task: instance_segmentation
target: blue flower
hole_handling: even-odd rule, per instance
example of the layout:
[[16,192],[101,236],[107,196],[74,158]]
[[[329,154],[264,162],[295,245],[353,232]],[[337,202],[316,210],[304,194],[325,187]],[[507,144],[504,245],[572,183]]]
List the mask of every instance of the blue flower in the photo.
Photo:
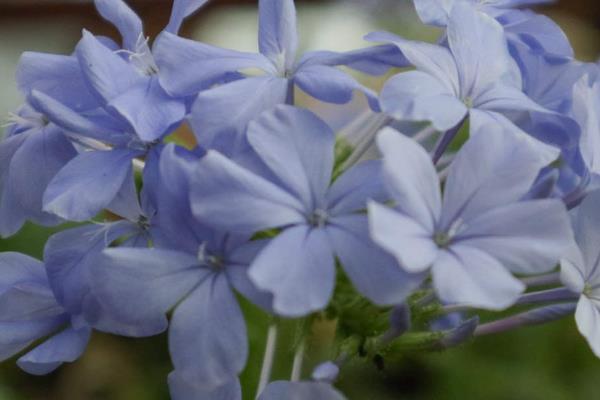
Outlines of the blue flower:
[[573,220],[576,244],[572,246],[561,262],[561,279],[565,285],[575,293],[581,294],[576,310],[575,317],[579,330],[586,339],[596,356],[600,357],[600,332],[599,328],[600,314],[600,271],[599,267],[600,253],[597,245],[600,232],[600,215],[598,207],[600,199],[600,192],[596,191],[588,196],[576,211]]
[[258,255],[249,268],[250,279],[261,289],[274,294],[273,309],[280,315],[299,316],[326,308],[335,285],[335,257],[337,257],[349,277],[360,292],[378,304],[396,304],[403,301],[410,290],[420,281],[399,269],[391,258],[374,246],[369,238],[365,211],[367,199],[385,200],[377,161],[362,163],[347,171],[331,185],[331,180],[334,158],[334,134],[328,126],[309,111],[287,106],[280,106],[266,112],[248,126],[248,140],[263,165],[254,171],[239,165],[215,151],[210,151],[201,160],[193,176],[192,197],[192,210],[198,219],[221,230],[251,234],[278,227],[281,231]]
[[455,158],[446,181],[443,202],[438,176],[428,154],[414,141],[389,128],[378,136],[379,149],[383,153],[385,182],[395,202],[395,209],[373,202],[369,206],[371,233],[374,241],[395,256],[401,266],[413,274],[431,271],[435,290],[444,303],[461,303],[488,309],[503,309],[513,304],[525,286],[509,272],[528,274],[544,272],[553,268],[570,242],[570,228],[566,210],[560,200],[520,200],[530,188],[540,169],[552,159],[539,155],[529,139],[499,126],[489,125],[474,133]]
[[448,47],[406,40],[388,33],[373,33],[367,36],[368,40],[387,42],[397,45],[404,55],[418,70],[396,74],[384,86],[380,99],[383,112],[399,120],[430,121],[436,130],[447,131],[455,127],[468,115],[473,120],[499,119],[504,118],[501,113],[520,111],[532,111],[549,112],[522,93],[522,83],[519,69],[509,53],[503,29],[495,20],[459,1],[452,9],[448,23]]
[[[56,88],[49,94],[37,85],[30,85],[32,102],[49,120],[69,132],[75,132],[87,149],[72,160],[54,178],[43,196],[44,210],[73,221],[84,221],[91,218],[110,203],[119,194],[122,187],[129,184],[128,179],[131,174],[133,159],[143,157],[176,127],[180,124],[186,114],[186,99],[173,97],[166,93],[159,83],[159,71],[142,30],[142,24],[138,16],[122,0],[97,0],[96,5],[100,14],[115,25],[123,36],[123,48],[104,38],[97,38],[85,30],[75,52],[79,70],[77,76],[81,76],[85,85],[69,92],[76,99],[93,97],[98,105],[90,109],[73,107],[65,94]],[[166,31],[176,33],[183,19],[206,1],[175,1],[172,16]],[[22,62],[20,73],[25,81],[34,81],[29,75],[33,72],[37,73],[44,61],[44,55],[31,54]]]
[[48,338],[17,360],[18,366],[30,374],[41,375],[49,373],[65,362],[72,362],[81,356],[89,340],[92,328],[71,319],[71,315],[57,302],[51,289],[47,278],[43,263],[30,257],[17,253],[0,253],[0,262],[1,277],[0,284],[0,356],[2,360],[7,359],[29,347],[34,342]]
[[420,18],[424,23],[436,26],[448,26],[452,9],[456,3],[470,6],[479,11],[487,14],[496,19],[503,27],[512,48],[519,47],[525,47],[532,50],[537,50],[562,56],[573,57],[573,50],[566,35],[556,23],[546,16],[537,14],[529,10],[521,10],[520,7],[554,2],[554,0],[426,0],[414,0],[415,7]]
[[[340,104],[350,102],[355,90],[362,91],[367,97],[372,108],[378,109],[377,95],[349,75],[334,67],[344,65],[373,74],[382,74],[394,65],[404,65],[405,61],[393,46],[382,46],[342,54],[323,51],[306,53],[300,60],[296,59],[298,43],[296,28],[296,12],[293,0],[259,0],[259,54],[241,52],[219,48],[185,39],[167,33],[162,35],[157,42],[155,51],[157,63],[161,71],[160,82],[172,95],[181,96],[199,95],[192,108],[190,120],[199,142],[205,147],[232,152],[231,148],[237,145],[236,138],[243,133],[249,121],[262,112],[280,104],[293,104],[295,85],[310,95],[322,101]],[[214,84],[232,81],[209,90]]]
[[245,322],[235,295],[236,290],[265,309],[270,310],[270,296],[257,290],[247,277],[247,267],[264,245],[263,241],[249,241],[249,236],[215,232],[198,223],[191,213],[188,199],[190,186],[187,180],[193,155],[171,145],[165,148],[160,164],[161,190],[158,196],[158,209],[155,219],[159,233],[154,235],[154,249],[122,247],[107,249],[91,268],[92,290],[102,306],[113,319],[144,328],[144,334],[156,334],[165,330],[169,324],[165,314],[174,308],[169,329],[169,347],[176,374],[185,380],[196,382],[210,391],[234,379],[245,366],[248,350]]

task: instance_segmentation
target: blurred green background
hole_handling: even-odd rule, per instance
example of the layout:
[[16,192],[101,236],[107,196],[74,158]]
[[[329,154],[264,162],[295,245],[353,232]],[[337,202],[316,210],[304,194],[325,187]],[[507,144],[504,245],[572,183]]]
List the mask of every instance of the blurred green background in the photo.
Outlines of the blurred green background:
[[[578,333],[572,318],[549,325],[526,329],[497,336],[480,338],[451,351],[408,356],[395,363],[388,363],[382,372],[370,364],[350,364],[341,374],[339,385],[351,400],[456,400],[461,399],[514,400],[571,400],[599,398],[600,365]],[[0,400],[168,400],[166,376],[171,369],[167,349],[166,335],[136,340],[95,333],[83,358],[45,377],[34,377],[21,372],[11,359],[0,365]],[[14,73],[20,53],[27,50],[62,53],[71,53],[83,27],[95,33],[116,36],[114,29],[98,17],[89,1],[17,0],[0,0],[0,120],[23,101],[15,86]],[[305,49],[349,50],[363,46],[362,36],[370,31],[385,29],[413,38],[434,40],[436,32],[419,25],[409,0],[340,0],[336,1],[297,1],[302,44]],[[212,4],[186,24],[183,34],[217,45],[249,51],[256,50],[256,1],[213,0]],[[600,53],[600,3],[596,0],[564,0],[540,10],[554,18],[570,36],[580,60],[595,61]],[[242,376],[246,399],[253,399],[261,363],[268,318],[252,306],[244,305],[249,327],[251,353],[247,369]],[[40,257],[46,239],[54,230],[28,226],[14,237],[0,241],[0,251],[18,251]],[[171,1],[132,1],[132,5],[146,22],[146,35],[154,36],[167,22]],[[293,356],[294,322],[284,322],[273,378],[286,379],[289,375]],[[327,326],[322,326],[308,350],[305,375],[310,366],[323,360],[331,333]],[[329,108],[328,112],[343,113],[345,108]],[[367,79],[375,88],[382,83],[373,79]]]

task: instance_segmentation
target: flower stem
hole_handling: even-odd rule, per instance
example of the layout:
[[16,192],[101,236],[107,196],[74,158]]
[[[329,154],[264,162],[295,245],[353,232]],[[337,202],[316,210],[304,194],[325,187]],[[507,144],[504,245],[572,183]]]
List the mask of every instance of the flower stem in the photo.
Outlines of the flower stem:
[[278,324],[274,323],[269,326],[267,338],[263,360],[256,397],[258,400],[258,398],[268,383],[270,378],[274,360],[277,338],[278,330],[277,325]]
[[433,151],[431,156],[434,164],[437,164],[440,159],[447,149],[450,144],[459,132],[464,124],[466,117],[462,120],[454,127],[441,135]]
[[522,282],[529,287],[542,286],[560,284],[560,272],[553,272],[551,273],[535,276],[521,278]]
[[569,303],[557,304],[539,308],[515,315],[495,321],[480,325],[475,329],[474,336],[480,336],[504,332],[526,326],[537,325],[557,320],[569,315],[573,314],[576,308],[576,302]]
[[290,380],[293,382],[296,382],[300,380],[302,372],[302,367],[304,359],[305,349],[305,343],[303,340],[298,347],[294,356],[293,363],[292,371]]
[[556,288],[542,291],[526,293],[521,296],[520,297],[515,304],[516,305],[532,304],[541,303],[555,302],[566,301],[571,301],[576,300],[580,296],[574,293],[565,287],[559,287],[561,288]]

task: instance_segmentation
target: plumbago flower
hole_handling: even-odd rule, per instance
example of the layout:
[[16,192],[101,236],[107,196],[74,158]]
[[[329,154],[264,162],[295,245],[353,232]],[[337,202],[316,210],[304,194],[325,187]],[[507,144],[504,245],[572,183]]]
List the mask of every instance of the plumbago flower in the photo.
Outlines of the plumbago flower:
[[[186,113],[186,101],[182,98],[175,98],[166,93],[159,83],[159,72],[142,30],[142,24],[137,15],[121,0],[97,0],[95,4],[101,15],[115,24],[123,38],[123,48],[102,38],[98,38],[86,31],[76,49],[75,54],[87,92],[81,90],[83,96],[91,96],[97,101],[97,107],[83,112],[72,107],[33,85],[31,95],[33,103],[49,120],[69,132],[75,132],[92,151],[82,151],[56,174],[48,186],[43,197],[44,210],[73,221],[84,221],[91,218],[108,205],[128,185],[132,172],[132,161],[139,157],[158,158],[154,150],[163,138],[181,123]],[[175,1],[170,23],[166,28],[166,32],[177,32],[183,19],[207,1]],[[38,71],[45,55],[30,54],[22,62],[21,68],[25,71]]]
[[551,159],[540,156],[524,137],[490,124],[474,134],[457,155],[450,169],[442,200],[439,179],[429,156],[417,143],[389,128],[378,135],[378,146],[384,157],[383,171],[388,190],[395,202],[395,209],[373,202],[369,206],[371,234],[375,242],[395,256],[401,266],[410,273],[421,273],[431,271],[435,289],[442,301],[448,303],[462,303],[489,309],[503,309],[513,304],[526,287],[510,273],[535,274],[552,270],[570,242],[570,228],[566,210],[560,200],[521,200],[531,186],[540,169]]
[[555,0],[415,0],[414,4],[418,14],[423,23],[431,25],[444,27],[448,26],[453,5],[461,3],[467,5],[496,19],[503,27],[506,32],[510,45],[514,47],[519,47],[523,46],[533,50],[538,50],[562,56],[573,57],[573,50],[566,35],[556,23],[546,16],[537,14],[529,10],[518,9],[527,6],[551,3]]
[[322,51],[306,53],[300,60],[296,60],[298,41],[296,26],[296,12],[293,0],[259,0],[259,54],[241,52],[219,48],[186,39],[167,33],[163,34],[156,43],[156,59],[161,71],[160,82],[173,96],[191,96],[215,83],[236,75],[239,79],[200,93],[192,108],[190,120],[198,140],[203,146],[231,154],[235,153],[236,145],[247,124],[257,115],[280,104],[294,104],[294,85],[298,87],[313,97],[326,102],[340,104],[349,102],[356,90],[363,92],[374,110],[378,109],[377,94],[359,83],[354,78],[334,67],[343,65],[373,74],[382,74],[392,66],[403,66],[406,62],[393,46],[383,46],[347,53],[337,53]]
[[174,308],[169,330],[169,348],[176,371],[170,379],[178,388],[181,382],[193,382],[208,392],[219,391],[221,386],[238,385],[237,376],[245,366],[248,351],[245,323],[234,293],[239,292],[255,303],[270,310],[270,296],[257,290],[247,277],[246,270],[248,265],[265,244],[262,240],[249,242],[250,236],[212,231],[201,224],[191,214],[188,197],[190,188],[188,179],[195,155],[170,145],[164,149],[160,165],[161,187],[159,203],[166,206],[160,207],[157,216],[160,235],[155,235],[154,249],[123,247],[105,250],[103,255],[92,268],[92,290],[108,313],[118,320],[145,327],[154,334],[164,331],[167,327],[166,313]]
[[[251,234],[275,228],[281,231],[258,255],[249,268],[250,279],[261,289],[274,294],[273,310],[279,314],[289,316],[300,316],[325,308],[331,298],[335,281],[335,257],[337,257],[348,276],[360,292],[378,304],[395,304],[402,301],[418,280],[405,273],[394,264],[393,259],[375,247],[368,238],[367,219],[365,212],[367,198],[385,200],[379,176],[379,162],[369,162],[358,165],[346,172],[331,185],[335,137],[331,129],[311,112],[288,106],[278,106],[272,111],[267,111],[249,125],[247,136],[250,144],[265,167],[256,172],[246,169],[215,151],[211,151],[201,160],[192,180],[192,209],[197,218],[212,226],[223,230]],[[285,264],[280,263],[283,257],[287,260]]]
[[577,246],[573,246],[561,262],[561,279],[567,287],[571,289],[574,293],[581,294],[576,310],[575,317],[579,330],[586,339],[596,356],[600,357],[600,272],[599,264],[600,260],[600,253],[598,245],[600,238],[600,192],[596,191],[587,197],[575,213],[573,223]]
[[387,33],[374,33],[367,36],[368,40],[388,42],[397,45],[409,61],[416,66],[417,70],[397,74],[386,83],[381,94],[381,105],[384,112],[399,120],[430,121],[435,129],[446,132],[460,124],[469,115],[473,125],[487,119],[506,120],[500,113],[520,111],[547,111],[526,96],[522,91],[521,75],[515,62],[510,56],[502,27],[495,20],[459,1],[452,9],[447,27],[449,48],[438,45],[409,41]]
[[60,126],[51,122],[29,95],[34,90],[40,91],[79,112],[85,112],[98,107],[98,102],[88,91],[76,57],[48,54],[26,52],[21,57],[16,76],[17,85],[21,93],[27,98],[27,102],[16,113],[11,115],[7,134],[0,144],[0,225],[0,235],[9,236],[17,232],[27,219],[42,225],[54,225],[60,222],[60,218],[43,210],[43,195],[48,185],[60,170],[79,153],[72,142],[77,142],[75,133],[64,131]]

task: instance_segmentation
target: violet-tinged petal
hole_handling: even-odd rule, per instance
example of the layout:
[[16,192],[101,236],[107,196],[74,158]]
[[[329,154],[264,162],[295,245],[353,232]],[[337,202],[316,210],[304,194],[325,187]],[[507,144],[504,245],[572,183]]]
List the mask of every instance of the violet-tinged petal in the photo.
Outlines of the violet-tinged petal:
[[396,75],[387,81],[380,96],[381,107],[384,113],[398,120],[421,121],[431,121],[433,126],[440,131],[446,131],[454,127],[464,118],[468,111],[467,106],[454,95],[448,87],[433,76],[421,71],[410,71]]
[[177,34],[182,24],[184,19],[191,15],[206,4],[209,0],[174,0],[171,14],[170,19],[165,31],[169,32],[173,34]]
[[446,87],[448,92],[454,93],[458,97],[460,88],[459,75],[455,61],[451,52],[446,48],[438,45],[421,42],[407,40],[395,35],[385,32],[374,32],[364,38],[369,41],[390,43],[397,46],[410,63],[414,65],[417,69],[434,77]]
[[192,210],[195,216],[205,223],[226,231],[231,231],[243,233],[252,233],[269,228],[301,223],[305,220],[302,203],[296,198],[276,185],[240,166],[216,152],[210,150],[201,160],[192,179]]
[[433,239],[433,231],[426,230],[419,222],[399,212],[374,202],[369,204],[369,214],[370,230],[373,241],[386,251],[395,257],[399,265],[405,270],[411,273],[418,273],[423,272],[429,268],[436,258],[439,250]]
[[519,89],[501,84],[492,84],[485,90],[480,92],[472,99],[473,103],[473,107],[483,110],[498,111],[524,111],[548,113],[551,112],[538,104],[532,100]]
[[346,214],[365,209],[369,199],[381,202],[385,202],[391,200],[390,196],[386,191],[382,176],[382,162],[379,160],[369,160],[358,164],[346,171],[338,178],[335,181],[327,192],[327,205],[328,212],[331,216]]
[[308,399],[315,400],[345,400],[346,398],[329,384],[321,382],[297,382],[277,381],[269,384],[257,400],[279,400],[283,399],[290,400],[304,400]]
[[502,310],[513,304],[525,289],[525,285],[509,273],[498,260],[485,252],[469,246],[455,245],[450,250],[441,252],[432,269],[433,284],[441,300],[446,303],[463,304],[475,307],[493,310]]
[[515,273],[528,274],[546,273],[555,267],[572,241],[572,232],[568,215],[562,201],[554,199],[547,200],[524,201],[497,207],[486,212],[467,222],[465,228],[455,237],[456,241],[475,247],[490,254],[498,260],[507,268]]
[[471,137],[454,159],[446,182],[441,225],[446,230],[459,218],[465,221],[490,209],[517,201],[527,193],[540,171],[549,161],[545,154],[540,154],[539,149],[531,143],[531,139],[520,135],[506,126],[486,124],[477,127],[481,131],[472,132]]
[[[143,213],[140,207],[133,168],[128,171],[129,175],[124,180],[122,185],[117,194],[110,203],[106,207],[110,212],[131,222],[138,222]],[[143,185],[147,185],[145,181]]]
[[451,10],[448,26],[448,43],[457,65],[462,96],[471,96],[493,84],[503,82],[520,88],[521,83],[520,74],[516,65],[509,53],[504,31],[501,25],[491,17],[478,11],[473,7],[463,2],[457,2]]
[[227,277],[232,287],[233,287],[251,302],[269,312],[272,312],[273,297],[270,293],[259,290],[256,286],[250,279],[248,273],[249,266],[255,258],[264,248],[269,242],[269,240],[254,240],[248,242],[241,246],[236,248],[229,256],[228,262],[230,263],[226,270]]
[[241,387],[238,378],[233,378],[229,381],[218,386],[204,384],[197,379],[188,379],[181,373],[177,371],[173,371],[168,375],[169,389],[172,400],[203,400],[207,399],[214,400],[242,400]]
[[390,128],[386,128],[379,133],[377,140],[377,144],[384,158],[383,173],[387,188],[398,208],[402,213],[416,221],[423,227],[424,231],[433,232],[436,222],[439,218],[441,205],[441,198],[438,175],[427,152],[415,141]]
[[126,61],[108,48],[89,32],[84,30],[83,37],[77,46],[76,53],[80,63],[84,78],[89,87],[96,95],[100,102],[109,102],[129,89],[144,78]]
[[86,328],[82,328],[77,330],[73,328],[68,328],[53,336],[23,356],[18,359],[17,363],[20,368],[33,375],[44,375],[51,372],[65,362],[72,362],[79,358],[83,353],[88,343],[92,329]]
[[249,122],[265,111],[271,109],[280,104],[284,104],[288,95],[289,83],[287,79],[271,77],[252,77],[229,83],[200,93],[194,103],[190,114],[188,118],[199,144],[205,148],[218,150],[224,154],[235,156],[238,151],[243,150],[246,143],[244,135]]
[[584,75],[573,87],[573,102],[572,113],[574,118],[580,125],[582,129],[580,144],[582,155],[586,163],[590,170],[596,173],[600,173],[600,81],[593,81],[588,75]]
[[264,113],[249,125],[247,134],[249,142],[259,156],[275,175],[280,179],[281,183],[302,200],[305,205],[306,209],[324,207],[323,201],[330,183],[334,160],[335,135],[329,126],[310,111],[289,106],[280,105],[273,110]]
[[294,66],[298,44],[298,40],[296,22],[296,10],[293,0],[259,0],[259,33],[258,40],[260,53],[267,57],[283,71],[289,70]]
[[110,203],[118,193],[127,177],[131,177],[132,159],[136,156],[135,152],[125,149],[117,149],[108,151],[96,151],[83,153],[72,160],[53,178],[44,194],[44,210],[55,214],[63,218],[74,221],[84,221],[92,218]]
[[579,332],[584,336],[594,353],[598,357],[600,357],[600,303],[598,300],[590,298],[586,296],[581,296],[577,305],[575,316],[576,321]]
[[340,370],[338,365],[330,361],[326,362],[318,365],[313,371],[311,377],[313,380],[323,382],[329,383],[333,383],[337,378],[339,374]]
[[165,250],[120,248],[105,250],[92,269],[92,289],[108,312],[118,320],[147,327],[146,335],[158,334],[166,329],[168,323],[165,314],[203,279],[208,275],[209,271],[196,267],[198,263],[197,258],[185,253]]
[[144,40],[143,35],[143,29],[142,22],[138,15],[122,0],[94,0],[96,8],[102,17],[111,22],[117,28],[123,39],[123,47],[134,52],[140,40]]
[[[251,265],[249,271],[250,278],[258,288],[272,293],[274,297],[273,308],[276,313],[286,316],[295,317],[306,315],[312,312],[324,309],[327,305],[332,294],[335,282],[335,271],[334,258],[327,234],[324,229],[301,225],[286,229],[272,240],[259,254]],[[288,260],[284,264],[280,263],[282,259]]]
[[168,134],[178,126],[186,115],[186,108],[184,102],[170,97],[159,84],[157,77],[151,78],[139,81],[124,92],[110,101],[108,106],[126,120],[131,126],[140,139],[146,142],[152,142]]
[[16,72],[16,79],[19,90],[24,94],[28,94],[34,90],[44,93],[49,96],[75,110],[81,111],[96,108],[98,104],[97,100],[90,94],[82,75],[80,66],[77,57],[33,52],[25,52],[20,57]]
[[353,97],[354,91],[360,91],[365,95],[371,108],[375,111],[379,111],[379,105],[377,95],[374,91],[362,85],[350,75],[337,69],[338,68],[322,65],[312,65],[299,68],[294,76],[294,82],[305,92],[317,99],[325,102],[337,104],[345,104],[351,101]]
[[395,305],[403,302],[422,281],[425,276],[417,275],[411,275],[400,268],[393,258],[378,247],[369,238],[367,215],[352,215],[332,219],[326,229],[329,239],[338,258],[344,270],[358,291],[376,304],[383,305]]
[[224,49],[182,38],[164,31],[157,39],[154,46],[154,56],[160,70],[159,78],[161,85],[170,94],[176,96],[189,96],[197,94],[198,92],[224,80],[229,74],[245,69],[255,68],[274,73],[274,67],[269,60],[262,55]]
[[99,140],[104,142],[113,143],[114,140],[122,140],[124,133],[117,130],[110,126],[106,127],[90,118],[85,117],[61,103],[46,95],[35,90],[30,95],[29,100],[35,108],[44,114],[49,120],[67,131]]
[[44,253],[44,259],[50,285],[58,302],[73,315],[80,314],[86,297],[90,295],[90,269],[102,250],[106,248],[117,239],[124,236],[135,232],[137,226],[127,221],[120,221],[104,225],[86,225],[62,231],[50,237],[45,246]]
[[240,373],[245,366],[248,353],[248,348],[245,321],[236,299],[225,274],[212,274],[207,277],[178,305],[173,314],[170,325],[169,334],[169,348],[174,367],[184,376],[204,382],[208,385],[217,386],[227,383],[232,377]]
[[23,254],[15,252],[2,252],[0,255],[0,294],[17,283],[28,281],[37,281],[41,283],[47,283],[47,278],[43,263],[38,260]]

